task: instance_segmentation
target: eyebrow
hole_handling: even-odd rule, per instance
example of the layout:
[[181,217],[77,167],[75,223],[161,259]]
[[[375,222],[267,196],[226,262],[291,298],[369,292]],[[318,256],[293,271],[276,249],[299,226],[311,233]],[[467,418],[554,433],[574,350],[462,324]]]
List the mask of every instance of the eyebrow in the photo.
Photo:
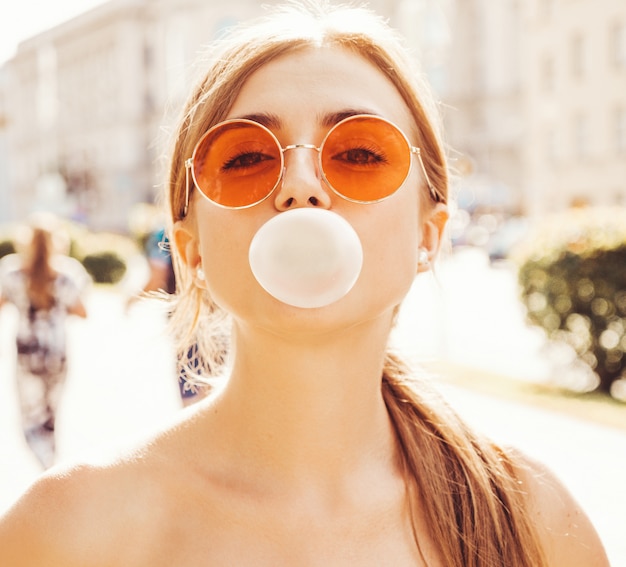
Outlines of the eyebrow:
[[[319,123],[324,127],[329,128],[349,117],[362,114],[379,116],[370,109],[360,108],[348,108],[340,111],[320,115],[318,119]],[[260,124],[273,131],[278,130],[282,127],[282,122],[278,115],[271,113],[252,113],[237,117],[239,119],[249,120]]]
[[280,129],[282,123],[280,119],[277,115],[269,113],[253,113],[239,116],[234,119],[243,119],[252,121],[260,124],[271,130],[275,130]]
[[352,116],[365,114],[366,115],[378,115],[370,109],[358,108],[349,108],[336,112],[325,114],[318,119],[322,126],[329,128],[341,121]]

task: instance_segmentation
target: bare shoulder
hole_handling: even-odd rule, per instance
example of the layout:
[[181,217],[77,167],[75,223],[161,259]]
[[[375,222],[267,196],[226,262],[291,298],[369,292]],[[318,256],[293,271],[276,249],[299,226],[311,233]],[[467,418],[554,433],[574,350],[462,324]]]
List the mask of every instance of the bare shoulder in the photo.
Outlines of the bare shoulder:
[[565,486],[547,466],[516,451],[514,452],[518,462],[517,472],[528,493],[530,510],[533,515],[535,525],[539,527],[540,535],[548,560],[548,565],[566,565],[570,567],[609,567],[608,558],[598,534],[585,512]]
[[55,468],[39,478],[21,498],[0,519],[0,564],[15,567],[114,567],[156,567],[181,564],[181,554],[192,550],[220,525],[215,510],[215,499],[208,495],[204,469],[197,464],[198,455],[208,455],[197,448],[198,434],[192,412],[189,419],[185,419],[162,431],[114,461],[101,464],[83,464],[65,468]]
[[52,567],[94,567],[120,565],[127,567],[147,564],[144,557],[138,557],[137,549],[144,549],[144,542],[157,541],[171,507],[168,498],[168,487],[163,481],[165,474],[152,455],[140,453],[106,465],[78,465],[64,469],[55,469],[39,478],[5,515],[0,517],[0,565],[10,565],[14,567],[31,567],[44,565]]
[[82,465],[69,469],[52,472],[39,478],[0,520],[0,564],[18,567],[41,565],[59,566],[92,565],[88,556],[97,557],[98,548],[92,548],[96,540],[94,533],[109,534],[105,522],[111,519],[111,504],[105,496],[102,482],[103,472],[96,467]]

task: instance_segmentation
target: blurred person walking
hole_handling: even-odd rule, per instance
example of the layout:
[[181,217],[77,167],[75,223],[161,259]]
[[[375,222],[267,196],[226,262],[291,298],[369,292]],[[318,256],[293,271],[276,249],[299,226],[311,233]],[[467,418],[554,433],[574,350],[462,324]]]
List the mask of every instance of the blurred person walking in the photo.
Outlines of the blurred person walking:
[[52,218],[41,217],[34,220],[30,227],[28,243],[23,251],[3,258],[0,264],[0,307],[9,302],[17,308],[18,316],[16,339],[17,360],[16,371],[17,390],[21,413],[22,428],[28,445],[46,470],[53,465],[55,457],[55,420],[67,372],[66,320],[69,314],[85,318],[87,313],[81,297],[89,280],[89,276],[78,262],[55,250],[60,240]]

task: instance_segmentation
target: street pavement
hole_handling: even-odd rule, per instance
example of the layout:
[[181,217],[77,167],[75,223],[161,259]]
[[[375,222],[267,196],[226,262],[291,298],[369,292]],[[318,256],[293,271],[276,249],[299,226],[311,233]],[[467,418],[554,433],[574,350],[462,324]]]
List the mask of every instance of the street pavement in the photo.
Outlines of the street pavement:
[[[88,319],[72,319],[69,324],[69,375],[58,423],[58,462],[66,462],[117,451],[171,419],[181,407],[174,371],[174,359],[162,307],[153,301],[136,303],[128,309],[124,308],[128,286],[113,290],[94,287],[87,297]],[[546,356],[545,340],[537,330],[526,327],[516,295],[515,280],[507,267],[495,268],[477,251],[465,251],[451,256],[437,267],[435,276],[419,276],[402,308],[392,342],[410,361],[447,361],[511,377],[539,381],[548,379],[556,367]],[[547,464],[563,481],[595,523],[614,567],[626,566],[626,429],[610,428],[559,413],[462,389],[434,376],[438,388],[468,422],[500,442],[513,445]],[[9,306],[0,311],[0,511],[9,505],[42,472],[21,437],[14,384],[14,331],[16,316]]]

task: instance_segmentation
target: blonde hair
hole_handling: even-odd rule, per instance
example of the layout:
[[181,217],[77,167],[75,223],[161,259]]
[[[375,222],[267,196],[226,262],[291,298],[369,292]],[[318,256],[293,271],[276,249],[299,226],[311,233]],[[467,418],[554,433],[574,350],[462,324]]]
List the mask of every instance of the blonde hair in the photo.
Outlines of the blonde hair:
[[[513,457],[473,433],[422,380],[413,377],[396,356],[388,352],[382,378],[383,395],[398,438],[413,517],[423,515],[440,558],[447,567],[538,567],[546,564],[526,506],[526,497],[514,472],[519,465]],[[430,201],[447,202],[448,176],[436,105],[420,72],[416,70],[400,39],[386,23],[366,9],[313,2],[298,3],[292,2],[253,24],[240,25],[225,38],[214,44],[205,61],[209,68],[194,90],[183,112],[171,152],[168,188],[168,200],[171,222],[181,221],[185,214],[185,159],[191,156],[195,143],[207,129],[224,119],[248,77],[266,63],[283,54],[307,47],[327,45],[349,49],[373,63],[394,84],[414,118],[416,141],[422,149],[425,167],[436,194]],[[171,319],[181,354],[187,352],[191,343],[197,342],[201,354],[200,375],[206,379],[223,357],[225,316],[206,294],[196,286],[173,249],[178,291]],[[419,544],[414,524],[415,542]]]

